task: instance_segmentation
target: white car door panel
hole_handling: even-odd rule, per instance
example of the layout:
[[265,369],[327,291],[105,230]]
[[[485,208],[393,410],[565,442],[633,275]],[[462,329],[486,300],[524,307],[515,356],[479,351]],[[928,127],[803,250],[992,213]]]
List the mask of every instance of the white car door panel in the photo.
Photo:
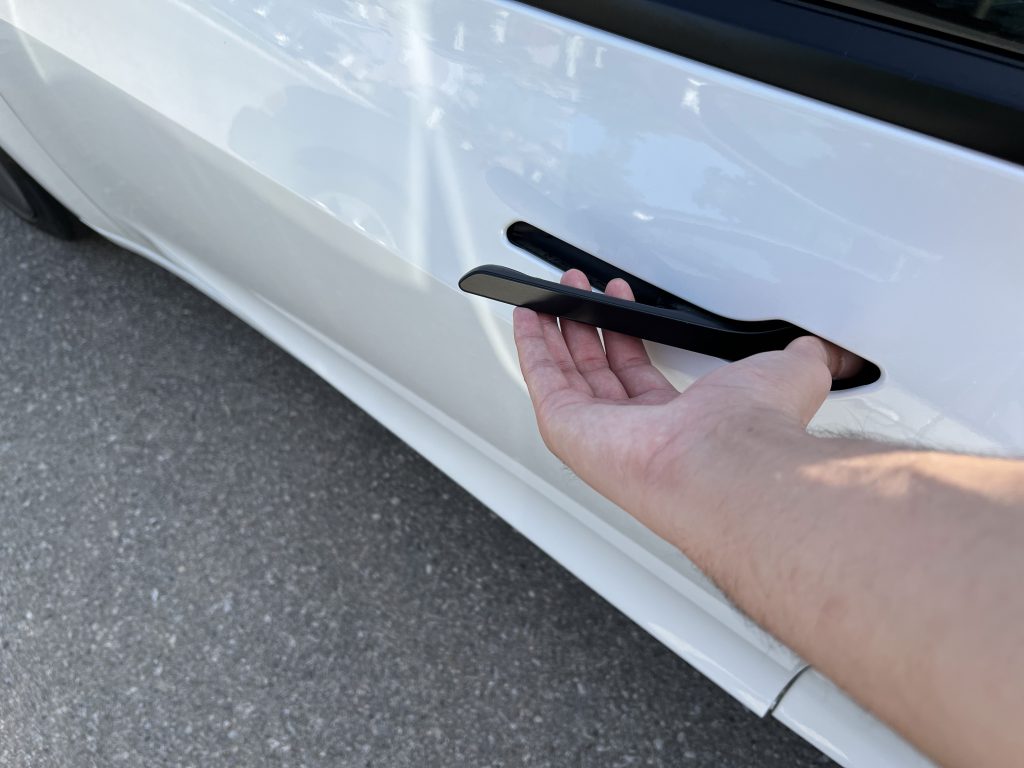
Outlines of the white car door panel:
[[[1024,448],[1021,366],[992,335],[1016,341],[1024,330],[1015,301],[1022,278],[1024,171],[1018,166],[646,46],[518,3],[489,0],[381,3],[316,0],[93,0],[0,0],[0,94],[51,159],[111,223],[88,222],[167,263],[265,331],[348,392],[333,365],[355,364],[479,452],[530,496],[505,496],[483,489],[467,463],[447,462],[410,436],[410,442],[754,711],[765,714],[802,666],[801,661],[734,610],[682,555],[571,477],[541,445],[515,359],[508,307],[465,296],[455,286],[466,269],[488,262],[550,277],[556,270],[506,241],[505,228],[522,220],[714,313],[741,320],[783,319],[829,339],[880,365],[882,377],[876,384],[831,395],[812,427],[959,449],[1017,453]],[[654,358],[681,386],[720,363],[700,355],[652,344]],[[527,500],[550,512],[548,529],[515,507]],[[562,540],[585,529],[596,543],[587,551]],[[661,604],[638,596],[641,589],[668,589]],[[371,404],[367,407],[400,433],[403,427]]]
[[[326,343],[335,353],[352,356],[494,449],[505,467],[544,490],[557,512],[577,519],[668,587],[673,595],[715,619],[710,625],[663,600],[645,607],[644,575],[623,576],[595,550],[573,570],[754,710],[763,715],[802,663],[734,610],[683,556],[567,474],[541,445],[518,372],[508,327],[510,312],[470,300],[455,288],[458,276],[483,255],[532,271],[539,262],[504,242],[503,230],[516,214],[490,189],[487,164],[465,144],[502,141],[484,131],[449,148],[429,95],[436,86],[421,58],[437,56],[422,43],[428,21],[410,8],[396,20],[382,14],[378,26],[398,25],[412,42],[379,52],[387,71],[379,73],[373,102],[343,81],[279,50],[277,27],[245,31],[215,7],[166,2],[148,7],[105,1],[84,12],[74,4],[8,5],[3,40],[8,97],[56,163],[129,235],[120,241],[157,257],[273,336],[284,338],[277,325],[288,323]],[[362,53],[392,36],[368,24],[327,18],[329,51],[348,30],[352,50]],[[507,517],[518,514],[498,498],[485,500]],[[305,359],[315,370],[327,370],[319,352]],[[630,600],[612,596],[631,578]],[[310,8],[292,5],[289,10],[316,19]],[[454,467],[450,472],[465,485],[470,481]],[[540,541],[550,552],[559,545]]]

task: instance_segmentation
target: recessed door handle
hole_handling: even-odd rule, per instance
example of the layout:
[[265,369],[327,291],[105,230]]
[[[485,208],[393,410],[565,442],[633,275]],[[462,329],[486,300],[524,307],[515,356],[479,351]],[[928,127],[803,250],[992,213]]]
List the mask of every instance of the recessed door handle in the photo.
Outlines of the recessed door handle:
[[[459,287],[465,292],[656,342],[732,361],[762,352],[782,349],[792,341],[808,332],[782,320],[738,321],[722,317],[693,306],[665,308],[625,300],[530,276],[512,269],[496,265],[484,265],[468,271],[459,281]],[[878,367],[868,361],[855,376],[833,382],[833,390],[850,388],[876,381],[880,374]]]

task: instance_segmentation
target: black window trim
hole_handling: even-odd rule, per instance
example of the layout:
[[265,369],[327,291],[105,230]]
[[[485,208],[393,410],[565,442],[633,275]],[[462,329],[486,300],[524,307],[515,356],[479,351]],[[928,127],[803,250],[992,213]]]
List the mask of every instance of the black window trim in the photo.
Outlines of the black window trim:
[[1017,57],[881,19],[793,0],[516,0],[540,9],[694,60],[1024,166],[1024,62]]

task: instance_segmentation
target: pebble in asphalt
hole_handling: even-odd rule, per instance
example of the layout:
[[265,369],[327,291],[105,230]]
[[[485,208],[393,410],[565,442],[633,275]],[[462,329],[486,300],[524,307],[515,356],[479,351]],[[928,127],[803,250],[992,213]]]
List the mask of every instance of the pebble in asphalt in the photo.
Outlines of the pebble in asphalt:
[[746,766],[821,766],[829,761],[774,720],[759,720],[612,608],[344,397],[229,313],[163,270],[93,236],[72,244],[49,239],[0,209],[0,761],[1,766]]

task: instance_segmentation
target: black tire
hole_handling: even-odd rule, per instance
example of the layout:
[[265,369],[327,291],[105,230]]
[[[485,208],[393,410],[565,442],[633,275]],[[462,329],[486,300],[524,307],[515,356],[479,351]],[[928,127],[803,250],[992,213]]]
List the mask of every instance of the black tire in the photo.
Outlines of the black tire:
[[0,149],[0,202],[21,218],[52,236],[65,240],[72,240],[78,237],[83,231],[82,225],[75,216],[32,178],[8,155]]

